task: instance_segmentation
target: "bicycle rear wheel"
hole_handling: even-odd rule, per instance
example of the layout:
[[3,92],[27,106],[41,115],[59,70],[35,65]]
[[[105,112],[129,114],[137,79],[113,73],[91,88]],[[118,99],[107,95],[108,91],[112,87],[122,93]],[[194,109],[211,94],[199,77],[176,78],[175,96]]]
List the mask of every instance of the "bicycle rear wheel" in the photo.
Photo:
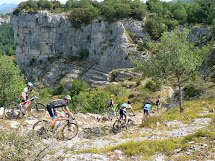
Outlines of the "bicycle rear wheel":
[[42,121],[37,121],[33,126],[33,131],[35,131],[38,136],[42,138],[47,139],[51,137],[52,135],[52,133],[50,127],[50,123],[46,120],[40,120]]
[[120,132],[122,127],[122,123],[121,120],[116,120],[113,125],[113,132],[115,133],[119,133]]
[[32,105],[31,110],[31,115],[35,118],[39,118],[45,115],[46,109],[45,105],[41,103],[36,103]]
[[77,124],[68,122],[64,127],[63,126],[62,133],[63,139],[70,140],[74,138],[78,133],[78,128]]
[[21,112],[20,109],[19,104],[18,104],[14,102],[10,102],[12,103],[7,104],[4,109],[4,113],[7,118],[12,119],[18,118]]

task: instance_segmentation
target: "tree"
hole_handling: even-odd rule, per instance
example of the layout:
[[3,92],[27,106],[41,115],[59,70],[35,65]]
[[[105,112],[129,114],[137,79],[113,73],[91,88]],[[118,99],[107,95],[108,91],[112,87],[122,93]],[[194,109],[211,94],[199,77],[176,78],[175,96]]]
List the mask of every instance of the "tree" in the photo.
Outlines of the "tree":
[[152,56],[146,61],[135,61],[136,66],[136,70],[141,71],[142,71],[145,76],[156,78],[165,79],[169,77],[170,76],[175,76],[177,79],[179,90],[179,101],[180,109],[181,113],[183,111],[182,104],[182,89],[181,89],[184,76],[185,75],[191,75],[191,73],[195,71],[199,65],[201,65],[204,56],[201,55],[202,50],[198,49],[199,48],[194,49],[189,42],[189,41],[187,36],[189,32],[186,28],[181,31],[179,29],[175,29],[174,31],[168,32],[163,33],[160,42],[153,44],[155,50],[155,54]]
[[15,98],[14,96],[16,93],[21,91],[25,85],[24,83],[24,79],[22,75],[20,75],[20,71],[18,66],[17,66],[6,56],[4,56],[0,55],[0,106],[2,106],[10,101]]

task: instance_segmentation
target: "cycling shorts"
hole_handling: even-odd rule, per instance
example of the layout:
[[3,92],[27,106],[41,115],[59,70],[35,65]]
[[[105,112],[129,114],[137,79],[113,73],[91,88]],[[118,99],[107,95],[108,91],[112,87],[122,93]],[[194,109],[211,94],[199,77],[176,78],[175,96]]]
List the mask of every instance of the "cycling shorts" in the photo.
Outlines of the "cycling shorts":
[[128,116],[127,115],[126,111],[125,111],[121,109],[120,110],[120,117],[126,116],[124,117]]
[[51,117],[52,118],[56,118],[56,112],[54,108],[50,106],[52,105],[49,103],[46,108],[48,110],[49,114]]
[[149,110],[144,109],[144,114],[150,115],[148,114],[150,114]]

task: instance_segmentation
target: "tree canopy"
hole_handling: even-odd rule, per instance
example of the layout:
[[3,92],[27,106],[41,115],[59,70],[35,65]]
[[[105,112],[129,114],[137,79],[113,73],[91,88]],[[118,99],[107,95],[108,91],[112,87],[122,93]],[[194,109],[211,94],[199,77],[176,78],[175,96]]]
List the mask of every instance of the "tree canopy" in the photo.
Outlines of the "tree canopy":
[[22,90],[25,85],[24,83],[24,79],[23,75],[20,75],[21,71],[20,71],[18,66],[13,63],[8,57],[4,55],[0,55],[0,105],[1,107],[9,101],[13,101],[11,100],[15,99],[15,94],[16,94]]
[[189,75],[196,70],[198,66],[200,66],[202,62],[205,55],[202,55],[204,48],[201,49],[195,48],[190,44],[187,37],[189,32],[187,29],[176,29],[170,32],[164,32],[161,37],[159,42],[153,44],[154,54],[146,61],[137,61],[135,62],[137,71],[142,71],[144,76],[150,77],[154,77],[154,79],[161,79],[161,78],[165,79],[169,77],[170,76],[174,76],[176,77],[178,81],[180,110],[183,111],[182,104],[182,94],[181,87],[183,76],[184,75]]

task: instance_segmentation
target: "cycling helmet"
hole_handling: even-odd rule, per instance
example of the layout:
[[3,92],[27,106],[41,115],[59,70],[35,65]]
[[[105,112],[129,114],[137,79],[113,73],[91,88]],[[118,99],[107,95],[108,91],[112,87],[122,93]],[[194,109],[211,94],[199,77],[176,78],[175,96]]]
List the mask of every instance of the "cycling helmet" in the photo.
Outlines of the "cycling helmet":
[[128,104],[131,104],[131,101],[129,99]]
[[31,87],[33,87],[33,83],[29,82],[26,84]]
[[70,95],[66,95],[64,99],[69,100],[71,100],[71,96]]

